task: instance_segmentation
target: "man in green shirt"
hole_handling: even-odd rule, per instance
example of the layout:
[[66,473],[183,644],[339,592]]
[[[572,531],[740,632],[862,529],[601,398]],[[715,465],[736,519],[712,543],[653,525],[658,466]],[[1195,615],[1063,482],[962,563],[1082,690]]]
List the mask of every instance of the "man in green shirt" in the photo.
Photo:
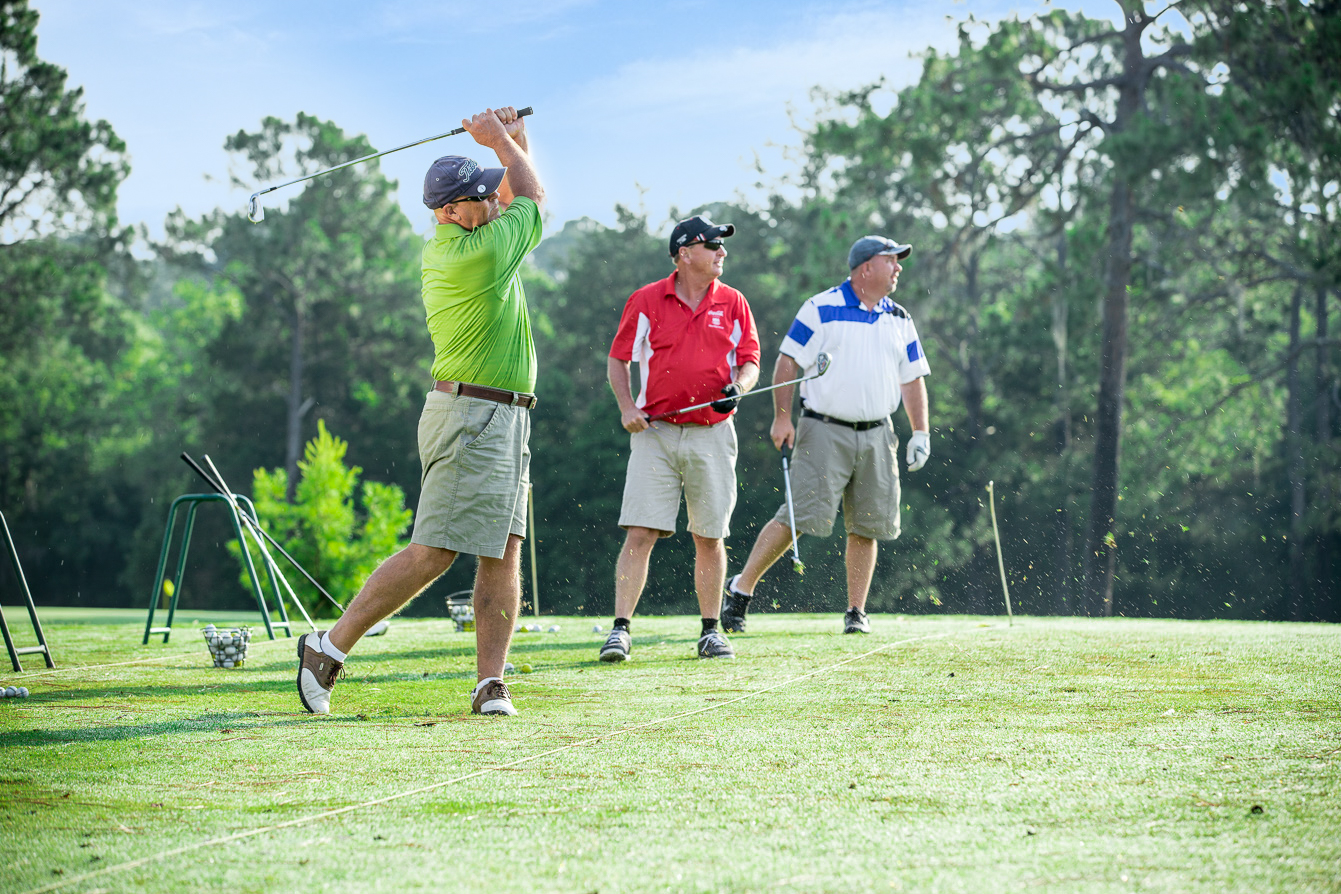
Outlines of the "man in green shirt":
[[460,552],[480,557],[474,592],[478,683],[471,695],[474,714],[516,714],[502,674],[520,604],[519,568],[529,485],[529,413],[535,402],[536,359],[519,268],[528,253],[541,241],[544,192],[529,156],[524,122],[512,107],[486,110],[461,124],[479,144],[495,151],[501,167],[485,169],[472,159],[450,155],[435,161],[425,177],[424,200],[439,222],[422,255],[422,290],[428,328],[435,347],[434,390],[429,391],[419,425],[422,487],[411,545],[390,557],[373,573],[331,631],[303,635],[299,640],[298,692],[303,705],[312,713],[329,713],[330,695],[348,652],[374,624],[393,613],[444,573]]

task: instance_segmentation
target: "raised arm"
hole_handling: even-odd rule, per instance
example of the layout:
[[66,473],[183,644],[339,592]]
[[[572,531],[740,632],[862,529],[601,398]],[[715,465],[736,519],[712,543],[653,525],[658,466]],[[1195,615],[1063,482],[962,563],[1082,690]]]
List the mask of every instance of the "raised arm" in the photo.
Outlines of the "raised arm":
[[525,119],[518,117],[514,108],[505,107],[497,110],[490,109],[462,121],[462,126],[480,144],[494,151],[501,165],[509,169],[500,188],[500,202],[508,205],[517,196],[527,196],[543,209],[546,196],[528,152],[528,142],[525,130]]

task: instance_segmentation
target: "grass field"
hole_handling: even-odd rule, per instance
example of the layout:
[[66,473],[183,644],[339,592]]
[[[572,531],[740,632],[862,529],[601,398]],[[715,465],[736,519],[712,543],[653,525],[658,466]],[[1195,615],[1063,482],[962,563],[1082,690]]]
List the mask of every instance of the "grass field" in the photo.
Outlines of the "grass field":
[[[1341,891],[1341,629],[1321,625],[1062,619],[873,616],[872,637],[839,637],[839,615],[762,615],[736,638],[737,662],[692,659],[696,620],[640,617],[634,624],[634,660],[620,667],[600,664],[591,620],[546,618],[560,633],[517,635],[512,658],[535,669],[511,680],[519,718],[472,718],[466,696],[473,681],[473,639],[444,620],[402,621],[352,655],[328,719],[302,715],[294,691],[294,640],[260,641],[243,670],[210,669],[203,640],[188,630],[166,645],[140,646],[141,616],[79,624],[89,613],[43,613],[59,670],[2,677],[33,690],[31,699],[0,701],[0,889],[91,891],[660,891]],[[25,616],[9,610],[12,625],[25,633]]]

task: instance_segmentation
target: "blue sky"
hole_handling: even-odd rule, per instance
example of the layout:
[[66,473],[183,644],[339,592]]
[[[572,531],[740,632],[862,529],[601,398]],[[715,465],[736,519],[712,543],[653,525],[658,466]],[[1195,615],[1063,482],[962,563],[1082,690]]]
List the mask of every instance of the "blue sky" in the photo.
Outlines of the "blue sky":
[[[248,191],[228,187],[224,138],[240,129],[254,130],[266,114],[290,119],[300,110],[328,119],[384,149],[449,130],[466,114],[494,104],[532,105],[531,146],[548,191],[551,224],[585,216],[612,223],[616,202],[646,211],[654,228],[669,230],[669,213],[713,200],[759,198],[795,169],[796,126],[815,120],[814,88],[838,92],[884,79],[896,90],[917,78],[916,54],[928,47],[952,48],[956,24],[970,15],[986,21],[1048,9],[1043,0],[902,0],[813,3],[790,0],[662,3],[595,0],[516,0],[499,6],[404,0],[301,2],[142,0],[32,0],[40,14],[38,55],[67,69],[71,85],[84,87],[87,117],[108,119],[128,145],[133,171],[119,193],[122,222],[145,225],[157,237],[167,213],[177,206],[194,216],[216,207],[243,210]],[[429,218],[418,198],[424,170],[437,155],[481,149],[463,135],[401,152],[381,159],[416,230],[427,231]],[[1069,0],[1059,5],[1109,19],[1118,11],[1114,0]],[[266,198],[277,207],[294,187]]]

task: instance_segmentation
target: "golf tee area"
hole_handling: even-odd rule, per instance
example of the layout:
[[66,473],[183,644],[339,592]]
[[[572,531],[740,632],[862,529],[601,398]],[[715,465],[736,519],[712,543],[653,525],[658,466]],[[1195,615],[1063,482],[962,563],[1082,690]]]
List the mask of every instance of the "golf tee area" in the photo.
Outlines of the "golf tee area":
[[839,614],[760,614],[734,640],[737,661],[695,660],[696,617],[638,617],[631,662],[602,665],[592,619],[544,617],[558,632],[517,633],[509,658],[532,672],[508,676],[519,717],[487,718],[470,715],[476,643],[446,619],[401,619],[352,654],[327,718],[303,713],[294,692],[296,638],[254,639],[244,668],[213,668],[200,628],[245,620],[215,614],[142,647],[140,612],[46,609],[43,620],[59,666],[4,677],[32,694],[0,704],[0,891],[211,891],[726,892],[775,891],[1341,891],[1341,629],[1318,624],[1070,618],[872,615],[872,636],[842,636]]

